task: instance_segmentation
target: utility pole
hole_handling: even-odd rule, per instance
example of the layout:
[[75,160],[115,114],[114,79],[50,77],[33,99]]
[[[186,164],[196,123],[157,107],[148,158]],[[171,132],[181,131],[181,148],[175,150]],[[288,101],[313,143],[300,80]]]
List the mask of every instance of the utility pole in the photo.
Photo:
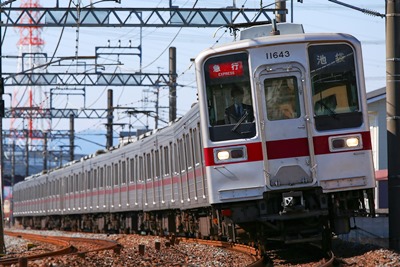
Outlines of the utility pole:
[[30,132],[27,128],[25,131],[26,136],[25,153],[25,162],[26,168],[25,177],[28,177],[29,175],[29,141],[30,143],[29,136]]
[[[277,24],[278,23],[281,23],[286,22],[286,14],[276,13],[275,15]],[[281,0],[276,0],[275,3],[275,8],[278,9],[286,9],[286,2]]]
[[[12,150],[11,167],[11,186],[12,192],[13,192],[15,180],[15,140],[13,140],[12,143]],[[14,204],[13,197],[11,197],[11,216],[10,220],[11,226],[14,226],[14,218],[13,214],[14,208]]]
[[[155,122],[155,129],[158,129],[159,115],[159,100],[160,86],[159,82],[156,82],[155,88],[155,92],[154,92],[156,96],[155,105],[155,118],[154,116]],[[158,73],[160,73],[160,68],[162,67],[158,67]]]
[[113,146],[113,92],[110,88],[108,91],[108,96],[107,115],[107,126],[106,124],[107,130],[107,137],[106,148],[108,149]]
[[74,115],[72,114],[70,114],[70,145],[69,149],[70,161],[72,162],[74,159],[74,131]]
[[43,170],[47,170],[47,162],[48,148],[47,150],[48,142],[48,133],[46,132],[44,132],[44,140],[43,144],[44,142],[43,153]]
[[158,84],[155,89],[156,98],[155,105],[155,127],[153,128],[158,129],[159,113],[159,93],[160,87]]
[[3,98],[4,90],[4,80],[2,76],[3,75],[2,64],[2,32],[1,28],[3,23],[1,17],[2,10],[2,6],[0,6],[0,114],[0,170],[0,254],[4,255],[6,252],[4,236],[4,232],[3,199],[3,179],[4,175],[3,162],[3,127],[4,107],[4,102]]
[[397,103],[400,98],[400,51],[399,47],[400,43],[400,0],[386,0],[386,74],[387,120],[388,176],[389,216],[389,247],[394,250],[400,251],[400,209],[397,204],[400,202],[400,116],[400,105]]
[[170,47],[169,50],[169,120],[170,122],[175,120],[177,115],[176,100],[176,82],[177,78],[176,67],[176,48],[174,47]]

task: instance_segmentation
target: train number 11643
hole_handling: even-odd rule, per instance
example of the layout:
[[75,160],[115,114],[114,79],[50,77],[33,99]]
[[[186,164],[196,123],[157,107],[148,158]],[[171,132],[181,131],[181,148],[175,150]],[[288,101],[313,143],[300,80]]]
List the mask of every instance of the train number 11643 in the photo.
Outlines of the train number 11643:
[[285,51],[273,52],[267,52],[266,55],[266,59],[272,59],[283,58],[290,57],[290,52],[286,50]]

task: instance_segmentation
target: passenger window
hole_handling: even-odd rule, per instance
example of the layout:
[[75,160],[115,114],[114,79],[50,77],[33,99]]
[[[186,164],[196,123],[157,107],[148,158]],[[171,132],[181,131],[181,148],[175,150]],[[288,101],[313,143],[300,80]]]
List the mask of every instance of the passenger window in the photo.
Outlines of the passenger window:
[[118,173],[119,175],[118,171],[119,165],[120,164],[117,163],[113,164],[114,174],[114,184],[116,187],[119,183],[119,178]]
[[96,169],[94,169],[93,176],[93,189],[97,189],[98,187],[98,170]]
[[299,92],[298,94],[297,78],[293,76],[289,77],[283,77],[270,79],[266,79],[264,82],[265,97],[267,110],[267,116],[268,120],[272,121],[277,120],[284,120],[298,118],[300,117]]
[[169,163],[170,162],[169,155],[170,151],[169,153],[169,148],[170,147],[166,146],[164,148],[164,175],[169,175],[170,172],[169,167],[170,166]]
[[154,168],[155,176],[154,178],[157,179],[161,178],[160,177],[160,157],[159,150],[155,150],[154,153],[154,157],[153,162],[155,162]]
[[139,181],[143,181],[145,177],[144,176],[144,163],[143,156],[139,156],[138,174],[138,179]]
[[102,188],[104,187],[104,169],[105,168],[101,167],[99,172],[100,176],[100,180],[99,187]]
[[[122,161],[121,164],[121,168],[122,168],[121,172],[121,176],[122,184],[126,184],[127,177],[126,172],[126,161]],[[128,158],[127,160],[129,160]]]
[[[131,158],[133,159],[130,159],[130,180],[128,181],[133,182],[135,181],[135,170],[136,172],[135,163],[135,159]],[[137,156],[136,157],[137,159]]]

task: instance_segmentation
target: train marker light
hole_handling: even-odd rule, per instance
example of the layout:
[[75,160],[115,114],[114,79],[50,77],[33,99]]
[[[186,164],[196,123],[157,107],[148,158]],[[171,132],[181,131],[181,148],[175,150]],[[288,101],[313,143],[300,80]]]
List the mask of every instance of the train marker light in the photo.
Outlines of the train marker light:
[[344,139],[335,139],[333,140],[332,141],[332,147],[336,149],[339,148],[343,148],[345,147],[345,143]]
[[235,147],[230,147],[218,148],[214,149],[214,159],[216,163],[233,162],[246,160],[247,158],[247,151],[246,146],[233,146]]

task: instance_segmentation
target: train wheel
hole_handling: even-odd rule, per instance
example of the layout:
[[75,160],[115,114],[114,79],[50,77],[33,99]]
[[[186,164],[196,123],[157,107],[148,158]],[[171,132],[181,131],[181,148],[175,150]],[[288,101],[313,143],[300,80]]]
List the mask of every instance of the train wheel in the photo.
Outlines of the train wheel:
[[321,244],[323,251],[327,252],[331,250],[332,246],[332,231],[330,227],[329,220],[325,218],[322,227],[322,239]]

